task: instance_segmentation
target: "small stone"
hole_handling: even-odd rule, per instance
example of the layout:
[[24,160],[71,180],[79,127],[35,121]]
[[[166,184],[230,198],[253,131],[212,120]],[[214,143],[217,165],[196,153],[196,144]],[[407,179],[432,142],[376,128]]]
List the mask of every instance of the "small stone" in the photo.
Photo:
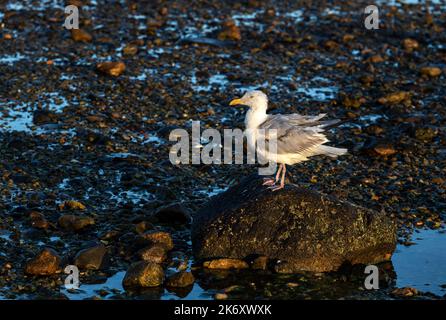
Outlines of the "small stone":
[[343,37],[343,42],[348,43],[346,42],[350,42],[355,39],[355,36],[352,34],[345,34]]
[[241,39],[241,34],[240,30],[234,21],[231,20],[227,21],[223,24],[223,29],[218,35],[218,39],[221,40],[229,40],[240,41]]
[[360,80],[363,84],[368,85],[369,85],[374,81],[374,77],[371,75],[364,75],[362,76],[361,76]]
[[324,43],[325,48],[330,49],[335,49],[339,47],[339,45],[336,41],[332,40],[329,40]]
[[85,205],[81,203],[78,201],[72,200],[68,200],[70,201],[66,201],[59,205],[59,209],[62,210],[84,210],[86,209]]
[[367,126],[365,129],[366,132],[373,135],[379,135],[384,132],[384,128],[380,127],[382,126],[374,125],[369,125],[371,126]]
[[229,296],[225,293],[216,293],[214,297],[215,297],[216,300],[226,300],[228,297]]
[[91,42],[92,40],[92,36],[87,32],[81,29],[72,29],[71,32],[72,39],[77,42]]
[[343,101],[343,105],[348,108],[359,108],[362,104],[366,102],[365,98],[362,97],[358,98],[345,96]]
[[195,279],[192,273],[187,271],[182,271],[184,272],[179,272],[174,274],[170,277],[168,279],[166,285],[169,287],[187,287],[192,285],[195,281]]
[[420,71],[422,75],[426,75],[430,77],[435,77],[439,76],[442,72],[440,68],[436,67],[422,67]]
[[404,47],[406,51],[410,52],[414,50],[419,48],[419,44],[416,40],[408,38],[407,38],[403,40],[403,47]]
[[373,149],[378,155],[385,156],[389,156],[394,154],[397,152],[391,145],[387,144],[378,144],[378,145],[373,148]]
[[160,15],[165,16],[168,14],[168,8],[166,7],[162,7],[159,11]]
[[50,225],[50,223],[45,219],[44,215],[38,212],[34,211],[33,210],[30,214],[31,222],[32,227],[39,229],[47,229]]
[[428,142],[432,140],[438,135],[438,131],[436,128],[430,127],[423,127],[421,128],[417,128],[415,131],[415,135],[416,139],[417,139],[424,142]]
[[398,92],[392,93],[380,98],[378,101],[379,103],[384,104],[397,104],[401,102],[410,98],[410,94],[407,92],[402,91]]
[[160,231],[152,230],[143,234],[142,237],[143,239],[151,244],[156,244],[164,246],[167,250],[172,250],[174,246],[172,238],[170,234],[166,232]]
[[146,221],[142,221],[138,223],[137,223],[135,227],[135,231],[139,234],[144,233],[145,231],[153,229],[153,225],[150,222]]
[[33,123],[37,125],[41,125],[48,124],[57,123],[58,121],[58,117],[54,112],[47,110],[35,110],[33,113]]
[[95,222],[93,218],[85,216],[68,215],[64,215],[59,218],[58,222],[61,227],[68,230],[79,231],[91,225],[94,225]]
[[243,286],[237,285],[232,285],[224,289],[224,293],[228,293],[241,292],[245,289]]
[[159,264],[163,263],[166,260],[167,256],[166,248],[162,245],[155,245],[150,247],[144,248],[139,251],[138,250],[138,255],[142,260]]
[[101,72],[107,75],[116,77],[122,74],[125,70],[125,64],[122,62],[105,62],[97,64],[97,69]]
[[98,245],[84,249],[78,252],[74,259],[74,263],[78,268],[83,269],[99,270],[102,267],[105,254],[106,254],[106,247],[102,244]]
[[371,56],[369,59],[370,62],[373,63],[380,63],[385,61],[383,57],[380,55],[373,55],[375,56]]
[[158,286],[162,284],[164,278],[164,274],[163,270],[161,266],[155,263],[143,261],[135,263],[131,265],[126,274],[123,280],[123,286],[127,288],[136,287],[154,287]]
[[138,50],[138,46],[133,44],[129,44],[123,48],[123,54],[128,56],[132,56],[136,54],[137,54]]
[[104,121],[104,118],[100,116],[94,115],[89,115],[91,116],[87,116],[86,119],[90,122],[95,123],[99,123]]
[[251,268],[255,270],[265,270],[267,269],[268,261],[268,257],[264,256],[259,256],[252,261]]
[[217,259],[209,261],[204,262],[203,266],[206,268],[213,269],[244,269],[249,268],[249,266],[246,262],[242,260],[236,259],[227,258],[227,259],[223,258],[221,259]]
[[55,273],[58,271],[61,259],[58,255],[54,250],[49,248],[46,248],[40,252],[36,257],[27,262],[25,269],[25,273],[31,275],[50,275]]
[[392,291],[392,294],[396,296],[403,297],[410,297],[418,295],[418,290],[414,288],[409,287],[405,287],[403,288],[398,288]]
[[190,223],[191,218],[190,214],[187,209],[183,207],[180,203],[175,203],[165,207],[160,208],[154,215],[158,221],[164,223],[179,224],[181,225]]
[[298,287],[300,285],[298,283],[290,282],[288,282],[287,285],[287,287],[292,288]]

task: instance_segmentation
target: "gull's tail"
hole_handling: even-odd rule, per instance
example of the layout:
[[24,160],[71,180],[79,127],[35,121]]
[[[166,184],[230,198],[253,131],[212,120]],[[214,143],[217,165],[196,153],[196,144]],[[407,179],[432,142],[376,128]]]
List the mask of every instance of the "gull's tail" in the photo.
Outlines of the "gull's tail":
[[335,158],[338,156],[340,156],[345,154],[349,151],[347,149],[343,148],[338,148],[324,145],[320,145],[318,148],[318,154],[325,155]]

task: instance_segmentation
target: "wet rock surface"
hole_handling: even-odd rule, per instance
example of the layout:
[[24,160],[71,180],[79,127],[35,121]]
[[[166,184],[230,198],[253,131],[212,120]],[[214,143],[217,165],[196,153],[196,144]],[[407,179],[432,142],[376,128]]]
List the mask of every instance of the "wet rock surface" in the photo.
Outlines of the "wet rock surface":
[[[74,39],[71,31],[62,27],[65,18],[63,1],[0,1],[0,299],[36,299],[40,298],[105,299],[215,298],[308,299],[394,299],[395,277],[391,264],[378,265],[383,277],[379,290],[363,291],[364,270],[324,274],[278,274],[270,268],[275,261],[259,261],[260,270],[247,258],[248,269],[210,269],[195,261],[192,252],[189,224],[157,220],[155,216],[161,209],[179,203],[189,212],[196,212],[211,197],[256,171],[253,165],[172,165],[169,160],[169,132],[175,128],[190,129],[190,120],[200,120],[203,128],[243,128],[244,108],[228,108],[229,99],[249,89],[263,89],[270,98],[271,112],[312,114],[327,113],[329,117],[349,120],[328,137],[337,145],[349,149],[349,155],[338,161],[322,158],[288,168],[290,180],[302,187],[393,215],[397,218],[399,247],[414,249],[420,234],[431,228],[442,238],[445,218],[446,162],[444,80],[444,6],[432,2],[428,24],[425,4],[380,3],[380,30],[366,30],[363,23],[366,1],[279,1],[219,2],[161,1],[68,1],[80,6],[80,29],[89,34]],[[167,276],[173,271],[191,271],[196,279],[192,289],[168,291],[161,286],[142,291],[124,290],[120,284],[130,265],[141,260],[138,251],[156,244],[141,240],[141,235],[152,230],[168,232],[174,245],[161,265]],[[82,271],[80,278],[82,291],[67,292],[63,285],[66,275],[62,272],[41,277],[24,276],[26,263],[45,247],[52,247],[61,258],[61,270],[81,251],[101,241],[111,256],[106,269]],[[123,62],[126,70],[115,76],[99,71],[97,65],[106,62]],[[59,218],[66,215],[83,217],[78,225],[68,218],[60,225]],[[84,209],[60,205],[73,200],[83,204]],[[419,290],[414,299],[432,299],[432,295]],[[389,99],[389,95],[400,92],[409,94]],[[400,284],[400,288],[413,286],[409,282]],[[436,285],[432,284],[426,291],[433,291]],[[436,295],[445,295],[439,288]],[[234,286],[240,289],[224,291]]]
[[59,225],[63,228],[70,231],[80,231],[92,225],[94,225],[94,219],[90,217],[85,216],[73,215],[62,215],[58,220]]
[[25,273],[29,275],[33,275],[42,276],[50,275],[55,273],[59,270],[59,266],[61,261],[61,259],[58,255],[54,250],[49,248],[45,248],[45,249],[41,251],[38,255],[26,263],[25,268]]
[[83,269],[91,269],[96,270],[101,269],[105,262],[104,257],[106,254],[107,250],[105,246],[101,244],[95,245],[88,248],[82,250],[77,253],[74,259],[74,263],[78,268]]
[[167,279],[166,285],[169,287],[187,287],[193,285],[195,279],[192,273],[190,272],[185,271],[174,274]]
[[164,273],[162,267],[155,263],[143,261],[135,263],[131,265],[124,278],[123,283],[124,287],[155,287],[161,285],[163,281],[164,277]]
[[290,273],[304,271],[324,272],[337,270],[344,264],[374,264],[389,260],[396,246],[396,221],[383,212],[374,211],[345,202],[341,202],[334,198],[289,184],[284,190],[274,193],[262,186],[263,178],[254,175],[245,179],[241,183],[214,197],[195,214],[192,229],[192,242],[195,255],[199,260],[222,257],[243,259],[253,255],[263,255],[278,262],[276,268],[278,272]]
[[139,257],[144,261],[147,261],[160,264],[164,262],[166,260],[167,256],[167,249],[162,245],[155,245],[153,246],[148,247],[141,249],[138,253]]

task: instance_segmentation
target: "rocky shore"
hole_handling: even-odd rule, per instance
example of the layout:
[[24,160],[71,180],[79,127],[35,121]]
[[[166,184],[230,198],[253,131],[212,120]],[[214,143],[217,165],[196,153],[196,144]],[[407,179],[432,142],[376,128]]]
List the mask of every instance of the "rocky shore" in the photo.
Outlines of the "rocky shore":
[[[391,261],[380,263],[380,290],[363,290],[364,270],[358,265],[346,266],[335,272],[279,273],[298,270],[328,271],[336,269],[345,262],[372,263],[387,259],[395,245],[394,231],[396,222],[398,248],[409,248],[418,242],[418,233],[429,229],[439,233],[445,226],[446,151],[445,66],[445,9],[441,4],[410,4],[380,1],[380,30],[366,30],[363,23],[366,1],[253,1],[231,2],[67,0],[63,2],[1,0],[0,5],[0,299],[140,299],[213,298],[306,299],[428,299],[443,298],[439,282],[424,290],[410,288],[410,282],[398,284],[393,262],[400,250],[395,251]],[[230,99],[251,88],[263,89],[270,99],[271,112],[312,114],[327,113],[329,117],[349,120],[328,137],[338,146],[348,148],[350,154],[336,161],[322,158],[289,168],[290,183],[297,184],[276,195],[276,201],[252,186],[251,195],[265,200],[265,208],[255,208],[255,202],[244,203],[239,196],[229,209],[229,203],[208,204],[236,193],[209,198],[237,185],[257,170],[253,165],[173,165],[169,160],[169,133],[176,128],[190,130],[191,120],[200,120],[203,128],[242,128],[244,109],[227,107]],[[74,4],[80,7],[80,32],[64,29],[64,5]],[[79,265],[80,291],[65,289],[66,265]],[[217,239],[213,223],[223,227],[221,244]],[[222,222],[204,217],[205,210],[219,216]],[[314,205],[306,207],[289,197],[298,197]],[[229,245],[228,237],[251,243]],[[275,231],[267,240],[253,237]],[[240,212],[246,205],[258,215]],[[240,220],[239,228],[229,220],[232,216]],[[190,218],[198,213],[203,225]],[[291,260],[280,268],[276,260]],[[436,295],[425,292],[436,286]],[[240,227],[251,227],[252,235]]]

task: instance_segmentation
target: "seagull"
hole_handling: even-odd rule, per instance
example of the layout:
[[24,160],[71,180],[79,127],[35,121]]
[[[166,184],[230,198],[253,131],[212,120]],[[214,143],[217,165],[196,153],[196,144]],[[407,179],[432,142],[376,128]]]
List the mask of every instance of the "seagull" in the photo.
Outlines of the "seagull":
[[[253,90],[245,93],[242,97],[230,101],[229,106],[242,105],[250,107],[245,116],[245,127],[253,133],[247,140],[249,146],[259,154],[268,160],[279,164],[275,177],[265,178],[263,185],[267,185],[273,192],[284,188],[285,183],[286,165],[292,165],[309,160],[308,158],[317,155],[326,155],[333,158],[347,153],[347,149],[328,146],[324,145],[328,140],[324,134],[325,129],[339,123],[338,119],[323,121],[319,121],[327,114],[321,114],[314,116],[308,116],[297,114],[267,114],[268,104],[268,99],[266,94],[258,90]],[[265,139],[265,147],[271,139],[276,139],[277,147],[275,153],[268,151],[267,147],[261,150],[256,142],[260,138]],[[280,184],[276,185],[279,181],[280,176]]]

